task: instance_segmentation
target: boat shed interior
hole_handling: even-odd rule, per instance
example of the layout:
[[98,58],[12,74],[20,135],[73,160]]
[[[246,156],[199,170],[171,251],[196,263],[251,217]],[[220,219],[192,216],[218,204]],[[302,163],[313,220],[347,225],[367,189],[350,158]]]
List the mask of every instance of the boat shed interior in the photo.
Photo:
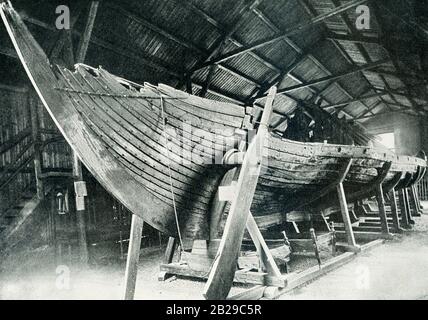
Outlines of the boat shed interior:
[[[263,128],[264,114],[271,97],[271,88],[277,88],[267,129],[274,137],[305,143],[368,147],[402,156],[425,158],[423,151],[428,149],[428,0],[102,0],[98,1],[70,0],[10,0],[11,4],[52,63],[72,70],[76,63],[102,69],[135,84],[165,85],[192,95],[241,107],[256,129]],[[135,233],[133,212],[102,185],[77,157],[36,92],[5,25],[0,26],[0,299],[40,299],[60,297],[65,299],[144,298],[201,299],[207,275],[212,269],[212,260],[205,260],[206,239],[193,241],[189,247],[147,223],[142,223],[140,235]],[[362,258],[369,267],[379,263],[379,257],[388,262],[388,249],[415,267],[412,272],[428,273],[423,267],[428,261],[416,253],[428,246],[428,180],[421,170],[404,193],[375,193],[366,199],[328,207],[317,218],[300,208],[284,217],[279,213],[262,220],[254,211],[256,225],[247,224],[234,278],[234,285],[228,296],[244,299],[293,297],[293,290],[302,286],[339,266],[358,258],[358,252],[373,249]],[[409,270],[400,277],[401,281],[409,280],[408,297],[390,290],[386,298],[406,298],[420,293]],[[381,283],[377,292],[376,280],[368,292],[341,297],[360,298],[360,294],[375,298],[385,298]],[[303,297],[322,298],[315,294],[322,284],[314,282],[305,289]],[[59,285],[55,278],[71,272],[72,289]],[[132,269],[132,241],[138,243],[139,260]],[[334,279],[325,287],[334,292],[341,283]],[[79,194],[75,182],[85,182],[84,195]],[[263,260],[262,255],[272,256],[278,268]],[[349,232],[355,237],[353,245],[349,244]],[[351,219],[341,221],[344,210]],[[189,264],[183,269],[183,259]]]

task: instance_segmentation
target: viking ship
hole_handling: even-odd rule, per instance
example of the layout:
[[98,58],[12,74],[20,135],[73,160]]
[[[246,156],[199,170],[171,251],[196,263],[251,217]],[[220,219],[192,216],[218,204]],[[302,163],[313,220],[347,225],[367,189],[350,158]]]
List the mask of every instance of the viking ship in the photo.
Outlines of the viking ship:
[[[141,217],[149,224],[168,235],[175,236],[179,229],[184,239],[209,239],[210,214],[218,187],[227,173],[239,163],[238,155],[242,144],[248,145],[246,137],[257,126],[244,107],[230,103],[214,101],[189,94],[164,85],[137,84],[115,76],[103,69],[77,63],[72,70],[51,64],[47,56],[32,36],[19,16],[10,5],[2,3],[1,15],[21,61],[40,99],[66,140],[92,175],[116,198],[133,213]],[[322,208],[333,204],[335,189],[329,188],[348,164],[352,162],[343,184],[350,202],[372,196],[373,187],[382,181],[386,193],[389,189],[409,187],[423,177],[427,163],[425,158],[395,155],[393,152],[366,146],[338,145],[322,143],[305,143],[288,140],[270,133],[263,148],[263,166],[250,211],[257,217],[288,213],[304,206]]]

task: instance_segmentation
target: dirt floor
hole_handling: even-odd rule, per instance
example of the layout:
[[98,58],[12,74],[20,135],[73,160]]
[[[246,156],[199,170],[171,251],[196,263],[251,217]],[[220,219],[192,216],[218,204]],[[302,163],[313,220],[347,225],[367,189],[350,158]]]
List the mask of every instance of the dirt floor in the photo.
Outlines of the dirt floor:
[[[420,218],[416,218],[416,227],[413,231],[368,252],[363,253],[346,265],[303,287],[283,295],[279,299],[424,299],[428,297],[428,215],[424,215]],[[125,262],[103,260],[103,263],[93,266],[88,270],[79,270],[71,264],[64,263],[59,266],[48,258],[53,254],[47,254],[47,250],[40,249],[40,253],[32,251],[32,259],[22,258],[12,264],[3,264],[0,275],[0,299],[119,299],[122,297]],[[177,279],[165,282],[157,281],[158,269],[165,248],[155,248],[142,250],[137,282],[136,299],[201,299],[204,282],[185,279]],[[34,264],[35,260],[44,261],[43,264]],[[233,292],[239,292],[242,288],[235,288]]]
[[335,300],[348,299],[428,299],[428,215],[426,214],[419,218],[415,218],[416,224],[414,230],[393,241],[388,241],[383,245],[361,254],[349,263],[303,287],[281,296],[280,300],[305,299],[331,299]]

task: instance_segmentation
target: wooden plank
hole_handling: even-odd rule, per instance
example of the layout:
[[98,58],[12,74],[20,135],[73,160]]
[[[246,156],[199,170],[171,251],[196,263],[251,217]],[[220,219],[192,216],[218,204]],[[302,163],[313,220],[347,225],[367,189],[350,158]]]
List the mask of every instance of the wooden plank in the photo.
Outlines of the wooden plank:
[[266,286],[258,285],[244,291],[228,297],[227,300],[258,300],[263,297],[265,290],[267,287]]
[[130,237],[127,260],[126,267],[125,277],[124,300],[133,300],[134,298],[136,283],[140,251],[141,243],[141,239],[143,230],[144,220],[133,213],[132,217]]
[[[286,287],[286,280],[282,277],[276,277],[270,276],[266,273],[262,272],[256,272],[245,270],[239,270],[235,272],[234,277],[232,281],[239,284],[251,284],[269,286]],[[173,263],[168,264],[161,264],[160,270],[169,274],[179,275],[187,277],[202,279],[207,279],[209,275],[205,270],[192,270],[187,264]]]
[[[292,250],[293,253],[314,251],[312,250],[314,249],[312,239],[288,239],[289,242],[291,246]],[[318,245],[322,246],[323,245],[329,245],[332,241],[332,234],[333,233],[329,232],[328,233],[317,235],[317,241]]]
[[312,267],[304,271],[297,274],[291,274],[286,277],[287,283],[287,287],[280,293],[282,294],[290,291],[296,288],[325,274],[337,268],[353,259],[355,257],[355,253],[351,252],[347,252],[331,259],[320,266],[322,267],[316,266]]
[[245,226],[249,213],[260,172],[262,163],[262,157],[265,144],[265,139],[268,134],[268,127],[273,108],[273,103],[276,92],[276,87],[272,87],[269,94],[257,134],[253,141],[250,144],[241,167],[236,189],[235,199],[232,202],[216,258],[203,293],[204,297],[208,299],[225,299],[230,291],[242,240],[244,234]]
[[388,161],[384,163],[381,169],[378,169],[378,175],[370,185],[371,186],[365,187],[361,190],[355,192],[348,195],[348,200],[352,202],[358,200],[365,198],[368,198],[376,194],[376,189],[378,185],[383,183],[385,180],[390,169],[393,163]]
[[295,210],[303,207],[308,205],[321,198],[327,195],[331,192],[337,187],[339,183],[343,182],[351,167],[352,163],[352,158],[350,159],[346,159],[337,174],[337,179],[319,191],[311,194],[307,196],[304,200],[300,199],[293,202],[293,206]]
[[[359,240],[360,241],[372,241],[380,239],[389,240],[391,240],[395,237],[391,234],[386,234],[379,232],[371,232],[359,231],[355,231],[354,234],[355,238]],[[336,231],[337,238],[340,240],[345,240],[346,238],[346,233],[342,231]]]

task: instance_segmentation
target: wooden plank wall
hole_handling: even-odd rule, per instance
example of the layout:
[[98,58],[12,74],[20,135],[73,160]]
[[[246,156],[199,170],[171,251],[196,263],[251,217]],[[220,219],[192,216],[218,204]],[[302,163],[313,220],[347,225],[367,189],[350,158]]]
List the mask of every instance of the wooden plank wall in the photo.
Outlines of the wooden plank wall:
[[[27,191],[30,193],[34,191],[35,181],[32,157],[34,152],[31,133],[31,122],[29,104],[30,94],[33,99],[37,99],[37,110],[39,126],[42,131],[41,136],[42,142],[51,141],[54,137],[56,142],[50,143],[44,146],[42,156],[43,160],[42,167],[42,171],[62,171],[67,170],[71,171],[71,164],[70,149],[63,138],[60,135],[58,130],[38,98],[36,98],[34,92],[25,88],[19,88],[0,85],[0,205],[0,214],[18,203],[23,194]],[[20,172],[16,174],[16,170],[20,168]]]
[[[71,171],[72,165],[71,149],[64,139],[60,138],[58,142],[50,143],[43,148],[42,156],[43,162],[42,167],[43,171],[61,170],[65,169]],[[60,133],[52,119],[49,114],[44,107],[40,100],[38,100],[37,107],[38,116],[40,129],[42,130],[42,142],[57,137]]]
[[[0,144],[2,151],[0,154],[0,186],[4,185],[0,190],[0,213],[1,213],[15,203],[24,191],[34,185],[34,176],[31,161],[16,177],[12,179],[15,170],[22,164],[32,157],[33,149],[31,145],[30,120],[28,109],[28,91],[15,89],[1,88],[0,90]],[[10,179],[10,183],[5,183]],[[25,151],[26,147],[29,150]]]

